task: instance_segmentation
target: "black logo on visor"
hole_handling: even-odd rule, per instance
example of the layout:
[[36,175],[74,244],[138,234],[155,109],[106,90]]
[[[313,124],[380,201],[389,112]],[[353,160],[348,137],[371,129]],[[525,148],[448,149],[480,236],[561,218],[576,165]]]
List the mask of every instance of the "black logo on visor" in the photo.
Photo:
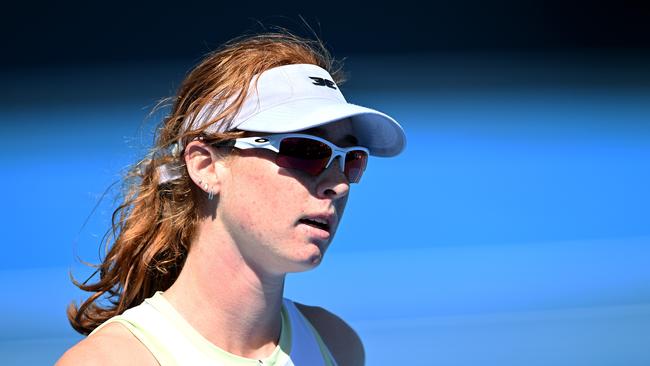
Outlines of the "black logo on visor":
[[321,86],[325,86],[333,89],[337,89],[334,82],[330,80],[318,77],[308,77],[314,81],[313,84],[316,85]]

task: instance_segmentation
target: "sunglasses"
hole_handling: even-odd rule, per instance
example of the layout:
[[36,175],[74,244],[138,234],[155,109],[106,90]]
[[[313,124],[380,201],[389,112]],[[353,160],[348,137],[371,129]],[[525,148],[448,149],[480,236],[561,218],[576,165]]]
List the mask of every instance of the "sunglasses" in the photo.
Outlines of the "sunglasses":
[[275,163],[280,167],[299,170],[314,176],[319,175],[329,167],[336,157],[341,157],[339,164],[341,170],[347,178],[349,183],[358,183],[366,167],[369,153],[367,148],[357,146],[344,148],[333,144],[326,140],[315,136],[303,134],[277,134],[259,137],[246,137],[214,144],[216,146],[228,146],[240,149],[249,149],[258,148],[270,150],[276,153]]

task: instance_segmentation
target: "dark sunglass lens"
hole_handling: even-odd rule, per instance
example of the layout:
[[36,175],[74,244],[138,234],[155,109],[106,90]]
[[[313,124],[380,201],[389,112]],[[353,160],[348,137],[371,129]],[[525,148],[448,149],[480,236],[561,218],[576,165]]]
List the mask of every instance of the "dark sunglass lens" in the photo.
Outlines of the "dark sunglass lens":
[[367,164],[368,156],[366,152],[361,150],[353,151],[347,153],[346,158],[344,172],[350,183],[358,183],[362,176]]
[[331,149],[324,143],[314,140],[296,137],[294,138],[286,138],[281,141],[279,152],[276,159],[277,165],[287,168],[300,170],[308,173],[312,175],[318,175],[323,171],[331,155]]

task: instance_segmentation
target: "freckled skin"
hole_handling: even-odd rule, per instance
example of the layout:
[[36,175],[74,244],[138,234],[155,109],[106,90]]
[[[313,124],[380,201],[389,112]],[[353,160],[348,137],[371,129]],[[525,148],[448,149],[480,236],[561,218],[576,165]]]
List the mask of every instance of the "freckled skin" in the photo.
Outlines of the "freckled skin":
[[[257,358],[265,357],[275,349],[282,324],[278,316],[281,310],[285,273],[310,269],[319,264],[337,229],[337,222],[330,228],[331,236],[325,239],[313,233],[319,230],[297,222],[306,214],[312,215],[335,212],[340,222],[347,200],[350,187],[336,160],[326,171],[316,177],[297,171],[280,168],[274,163],[275,154],[267,150],[253,149],[242,151],[231,159],[219,160],[206,159],[212,156],[204,151],[195,155],[194,174],[218,174],[211,181],[218,189],[218,196],[209,208],[217,210],[216,215],[211,211],[200,224],[199,232],[180,274],[175,283],[163,295],[187,322],[209,341],[227,351],[244,357]],[[101,329],[68,351],[58,364],[63,365],[94,364],[158,364],[153,356],[132,333],[116,322]],[[300,310],[315,327],[340,365],[362,365],[364,358],[363,347],[356,333],[342,320],[324,309],[297,304]],[[329,126],[319,131],[304,131],[327,139],[340,146],[351,146],[340,137],[351,135],[352,129],[346,124]],[[116,353],[115,349],[125,350]]]
[[[312,228],[297,221],[306,215],[322,214],[335,212],[339,222],[342,217],[350,188],[346,178],[340,170],[338,159],[320,175],[315,177],[300,171],[278,167],[274,162],[275,154],[271,151],[260,149],[238,150],[237,155],[228,161],[227,177],[222,177],[217,217],[237,244],[243,257],[252,267],[270,274],[278,274],[308,270],[319,264],[336,231],[338,223],[330,228],[331,236],[326,240],[315,238],[311,233]],[[352,134],[352,129],[345,120],[319,129],[304,131],[324,138],[340,146],[350,146],[344,142],[343,137]]]

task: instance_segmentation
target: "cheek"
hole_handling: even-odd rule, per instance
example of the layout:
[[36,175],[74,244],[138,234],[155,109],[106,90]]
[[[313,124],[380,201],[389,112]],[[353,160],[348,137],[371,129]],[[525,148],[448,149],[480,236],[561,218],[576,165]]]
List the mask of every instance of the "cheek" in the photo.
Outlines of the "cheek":
[[276,226],[282,226],[299,215],[301,194],[295,187],[296,183],[294,179],[278,174],[278,168],[271,162],[261,159],[256,159],[252,161],[243,161],[232,169],[232,177],[228,186],[223,188],[229,192],[224,192],[228,198],[228,207],[238,211],[239,227],[248,229],[258,226],[262,226],[267,230],[271,230]]

